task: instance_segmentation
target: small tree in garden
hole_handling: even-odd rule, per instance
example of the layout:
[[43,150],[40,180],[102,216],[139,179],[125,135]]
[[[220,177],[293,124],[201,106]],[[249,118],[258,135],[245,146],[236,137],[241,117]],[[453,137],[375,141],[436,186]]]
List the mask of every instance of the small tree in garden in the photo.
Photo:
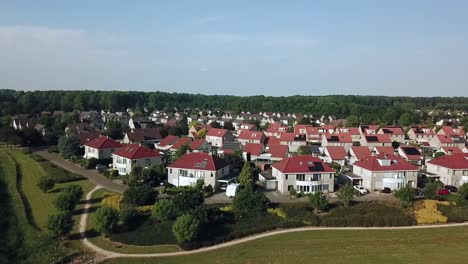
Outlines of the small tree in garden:
[[434,158],[437,158],[445,155],[445,153],[441,151],[438,152],[437,151],[434,155]]
[[399,148],[400,144],[399,142],[395,141],[392,142],[392,147],[395,149]]
[[123,204],[121,207],[119,214],[119,218],[123,226],[127,228],[128,229],[132,227],[137,221],[140,216],[140,215],[135,206],[131,205]]
[[399,199],[402,205],[402,206],[406,207],[412,204],[415,198],[415,189],[408,185],[404,187],[403,187],[398,190],[394,192],[394,196]]
[[116,228],[119,220],[119,212],[116,210],[110,207],[102,206],[96,212],[96,227],[98,231],[102,233],[106,236],[110,236]]
[[347,185],[342,186],[338,193],[337,194],[338,200],[344,205],[342,206],[348,207],[350,202],[351,202],[355,194],[355,191],[353,187],[350,183],[345,184]]
[[155,203],[153,207],[152,212],[153,217],[154,217],[163,222],[174,219],[176,218],[178,213],[177,209],[172,200],[164,199],[162,199]]
[[71,195],[76,202],[77,202],[80,200],[83,195],[83,191],[81,186],[77,185],[68,185],[63,189],[63,193],[67,193]]
[[40,178],[38,183],[37,185],[41,190],[44,194],[45,193],[54,188],[55,184],[55,181],[49,177],[48,176],[44,176]]
[[193,188],[188,189],[184,190],[173,199],[173,202],[177,211],[177,212],[184,213],[189,211],[198,207],[204,203],[204,196],[202,191],[197,190]]
[[199,231],[200,227],[200,223],[198,219],[197,219],[193,216],[189,214],[186,214],[179,216],[175,222],[172,227],[172,230],[176,239],[179,243],[190,242],[197,238]]
[[315,192],[309,195],[309,203],[310,205],[313,209],[315,214],[317,214],[322,211],[326,210],[328,206],[328,200],[324,193],[320,192]]
[[154,204],[156,200],[158,194],[156,190],[155,190],[149,186],[145,185],[131,185],[124,193],[123,203],[129,204],[137,206],[150,205]]
[[55,235],[53,236],[63,236],[69,233],[71,230],[73,226],[73,221],[70,212],[66,211],[61,211],[53,215],[49,215],[47,228]]
[[249,187],[253,185],[253,183],[254,177],[252,168],[250,162],[245,162],[241,172],[239,176],[239,183],[244,186]]
[[468,200],[468,183],[465,183],[461,185],[458,190],[458,194],[460,195],[462,199]]
[[270,201],[265,195],[264,193],[254,191],[252,187],[248,187],[243,190],[239,191],[234,198],[233,202],[233,206],[235,213],[241,216],[245,215],[258,213],[265,212],[267,208]]

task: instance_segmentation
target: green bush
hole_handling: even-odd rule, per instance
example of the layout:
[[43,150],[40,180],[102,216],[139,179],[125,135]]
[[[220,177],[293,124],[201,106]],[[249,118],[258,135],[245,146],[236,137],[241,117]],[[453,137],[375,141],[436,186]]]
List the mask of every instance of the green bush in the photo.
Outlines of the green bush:
[[116,210],[110,207],[102,206],[96,212],[96,230],[102,233],[106,236],[110,235],[116,230],[119,219],[119,212]]
[[171,200],[166,199],[162,199],[155,203],[152,210],[152,216],[163,222],[171,220],[174,220],[177,216],[178,215],[178,211],[173,201]]
[[403,187],[398,190],[394,192],[394,196],[399,199],[403,207],[407,207],[411,205],[414,201],[415,200],[416,190],[410,186],[409,185],[404,187]]
[[460,186],[458,190],[458,194],[460,195],[462,199],[468,200],[468,183],[464,183],[464,184]]
[[139,212],[137,210],[133,205],[127,205],[123,204],[120,209],[119,214],[119,219],[121,223],[122,227],[123,227],[128,230],[134,228],[138,223],[141,216]]
[[442,214],[448,218],[448,222],[463,222],[468,221],[468,204],[464,204],[460,205],[452,205],[448,206],[444,205],[438,205],[438,209]]
[[50,231],[56,236],[63,236],[69,233],[71,230],[73,226],[73,221],[70,212],[66,211],[61,211],[56,214],[52,215],[49,216],[48,220],[48,224],[47,226]]
[[63,193],[66,193],[71,195],[75,201],[76,203],[80,201],[83,195],[83,190],[81,186],[77,185],[68,185],[62,189]]
[[233,203],[234,212],[239,216],[243,216],[251,214],[255,214],[259,213],[266,212],[269,203],[269,199],[265,195],[264,193],[255,191],[252,188],[248,187],[238,192],[234,198]]
[[126,190],[125,191],[123,195],[123,203],[133,205],[135,206],[152,205],[155,203],[158,193],[158,192],[149,186],[145,185],[132,185]]
[[321,225],[326,226],[365,226],[363,227],[372,226],[406,226],[414,224],[415,220],[401,208],[400,208],[377,202],[370,202],[366,203],[362,203],[351,207],[338,207],[333,209],[321,219]]
[[141,224],[135,227],[130,231],[120,232],[116,233],[111,236],[112,241],[119,242],[125,244],[145,246],[156,245],[174,244],[178,242],[177,241],[172,233],[172,229],[173,221],[158,223],[149,218]]
[[176,239],[177,239],[178,243],[181,243],[190,242],[197,238],[199,232],[200,224],[199,220],[193,216],[189,214],[185,214],[178,217],[172,227],[172,230]]
[[204,203],[204,197],[203,192],[192,188],[184,189],[181,193],[174,197],[173,201],[176,209],[179,213],[185,213],[190,211],[200,206]]
[[437,190],[439,189],[440,185],[438,182],[428,182],[425,186],[423,190],[424,196],[428,199],[436,199],[437,195]]
[[309,202],[310,206],[314,209],[314,211],[316,214],[327,209],[328,205],[328,200],[326,196],[321,192],[316,192],[309,195]]
[[54,188],[55,184],[54,180],[47,176],[44,176],[40,178],[38,184],[36,185],[40,188],[43,193],[45,193]]

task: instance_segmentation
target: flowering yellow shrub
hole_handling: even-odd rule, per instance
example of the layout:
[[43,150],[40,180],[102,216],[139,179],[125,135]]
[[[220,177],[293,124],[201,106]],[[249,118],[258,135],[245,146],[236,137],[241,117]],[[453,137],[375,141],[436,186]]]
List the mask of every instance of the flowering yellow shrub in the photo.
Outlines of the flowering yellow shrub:
[[448,218],[440,213],[442,212],[438,211],[437,206],[439,204],[443,205],[447,205],[447,206],[451,204],[450,202],[444,202],[433,200],[425,200],[424,203],[424,208],[421,209],[415,212],[417,224],[427,224],[446,223]]
[[223,207],[222,208],[221,206],[220,211],[227,212],[231,212],[233,211],[233,207],[232,205],[228,205]]
[[267,209],[267,212],[271,214],[275,214],[280,217],[283,218],[287,218],[287,216],[285,212],[281,210],[281,208],[271,208]]
[[146,206],[142,206],[136,207],[136,209],[139,213],[146,214],[151,212],[153,206],[151,205],[144,205]]
[[108,196],[102,200],[101,205],[113,208],[117,210],[120,210],[121,201],[123,200],[123,196],[121,195],[111,195],[109,196]]

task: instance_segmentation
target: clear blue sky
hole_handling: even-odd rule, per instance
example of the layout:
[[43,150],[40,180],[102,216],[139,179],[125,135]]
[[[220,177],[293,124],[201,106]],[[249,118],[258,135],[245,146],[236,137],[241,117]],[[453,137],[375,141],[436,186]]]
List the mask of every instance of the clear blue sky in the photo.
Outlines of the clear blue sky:
[[161,1],[109,1],[105,0],[55,1],[37,0],[19,1],[0,0],[0,88],[31,90],[42,89],[70,89],[163,91],[214,94],[255,95],[310,95],[343,94],[427,96],[468,96],[468,1],[437,0],[299,1],[229,1],[225,0]]

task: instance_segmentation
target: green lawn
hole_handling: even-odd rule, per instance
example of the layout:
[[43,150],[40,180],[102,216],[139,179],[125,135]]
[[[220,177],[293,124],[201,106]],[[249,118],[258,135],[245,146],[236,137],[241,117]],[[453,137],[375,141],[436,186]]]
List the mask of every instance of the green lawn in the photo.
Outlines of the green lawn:
[[88,240],[100,247],[109,250],[122,253],[152,253],[171,252],[180,251],[181,249],[176,245],[168,245],[146,246],[141,246],[129,245],[113,241],[112,242],[109,238],[105,238],[95,231],[96,221],[94,211],[101,206],[101,200],[107,195],[117,194],[105,189],[100,189],[93,194],[93,203],[91,207],[90,214],[88,220],[87,231],[89,232],[89,236]]
[[126,258],[112,259],[105,262],[106,264],[135,263],[181,264],[186,263],[260,263],[352,263],[360,264],[365,263],[419,263],[423,264],[432,263],[466,263],[468,256],[468,227],[455,227],[451,228],[410,230],[380,231],[313,231],[292,233],[273,236],[218,250],[179,257],[151,258]]
[[[45,229],[48,221],[48,215],[55,213],[56,210],[53,204],[54,199],[60,194],[60,189],[65,186],[73,184],[82,186],[84,193],[86,193],[93,188],[93,184],[87,180],[83,180],[56,184],[53,190],[49,191],[48,193],[44,193],[37,187],[37,183],[40,177],[57,173],[56,171],[45,171],[41,165],[29,156],[24,154],[20,151],[9,151],[8,153],[10,154],[19,166],[18,168],[21,176],[21,187],[31,209],[31,214],[36,225],[41,229]],[[75,222],[78,222],[79,215],[75,214],[74,217]],[[83,205],[79,204],[76,210],[80,210]],[[54,170],[58,170],[58,168],[53,168]]]

